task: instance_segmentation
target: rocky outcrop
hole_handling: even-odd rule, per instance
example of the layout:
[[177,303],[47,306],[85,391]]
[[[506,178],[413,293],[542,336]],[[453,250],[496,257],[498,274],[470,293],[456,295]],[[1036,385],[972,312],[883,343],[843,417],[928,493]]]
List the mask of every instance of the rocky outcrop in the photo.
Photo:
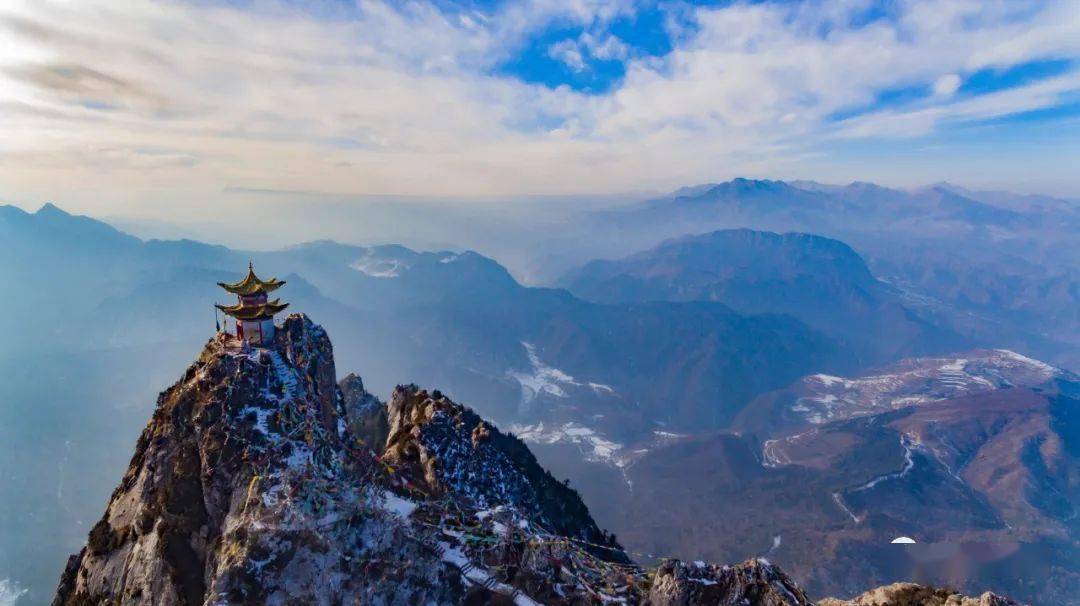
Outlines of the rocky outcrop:
[[83,550],[71,558],[53,604],[60,605],[119,603],[167,605],[221,604],[454,603],[464,594],[460,578],[427,543],[404,532],[397,514],[385,506],[386,498],[370,453],[352,452],[341,399],[335,383],[332,350],[325,332],[302,315],[288,317],[271,348],[247,350],[222,334],[214,338],[180,380],[160,396],[155,414],[139,439],[130,465]]
[[389,405],[390,433],[384,458],[391,465],[411,470],[428,494],[438,496],[453,494],[465,497],[470,505],[482,510],[502,506],[511,507],[527,517],[535,524],[555,534],[578,539],[599,557],[616,561],[630,561],[612,537],[598,528],[578,494],[541,467],[526,445],[515,437],[503,433],[469,409],[453,402],[437,391],[431,393],[411,385],[397,387]]
[[801,589],[779,569],[763,559],[752,559],[738,566],[720,566],[697,562],[689,565],[676,560],[666,561],[659,566],[653,576],[647,602],[652,606],[681,606],[695,604],[712,604],[719,605],[752,604],[760,606],[795,606],[812,604]]
[[987,592],[978,597],[968,597],[951,590],[929,587],[911,583],[896,583],[871,590],[851,600],[839,600],[828,598],[819,602],[819,606],[1019,606],[1015,601]]
[[386,406],[382,401],[365,389],[362,379],[354,373],[350,373],[338,383],[343,397],[346,421],[353,436],[378,453],[382,454],[389,432],[389,426]]

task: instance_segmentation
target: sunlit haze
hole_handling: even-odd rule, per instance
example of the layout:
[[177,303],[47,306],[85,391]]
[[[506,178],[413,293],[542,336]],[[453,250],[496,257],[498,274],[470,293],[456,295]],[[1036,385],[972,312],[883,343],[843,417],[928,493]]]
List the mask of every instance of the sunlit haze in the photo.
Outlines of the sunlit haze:
[[205,212],[247,190],[346,196],[397,195],[508,198],[522,195],[657,192],[739,176],[846,182],[860,179],[909,188],[946,180],[970,186],[1077,197],[1080,183],[1073,161],[1080,150],[1080,13],[1074,1],[955,0],[882,2],[718,3],[608,1],[454,2],[194,2],[14,0],[0,9],[0,199],[32,209],[48,200],[85,213],[177,218]]

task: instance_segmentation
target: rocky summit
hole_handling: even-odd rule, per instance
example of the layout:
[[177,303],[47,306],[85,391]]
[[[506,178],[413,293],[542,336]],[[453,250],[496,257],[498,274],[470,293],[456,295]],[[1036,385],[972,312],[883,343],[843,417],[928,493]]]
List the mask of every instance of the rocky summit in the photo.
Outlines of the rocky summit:
[[288,317],[271,348],[240,348],[234,339],[218,334],[180,380],[161,395],[155,413],[140,438],[129,467],[82,551],[71,558],[53,604],[208,604],[365,603],[373,596],[386,605],[454,601],[463,589],[458,575],[441,563],[441,555],[401,522],[397,498],[383,489],[374,458],[353,450],[346,409],[335,380],[334,358],[326,333],[302,315]]
[[[57,606],[97,604],[161,605],[334,604],[597,604],[802,606],[813,604],[793,580],[762,558],[729,567],[669,560],[652,569],[636,565],[611,534],[599,529],[576,492],[542,468],[524,444],[443,395],[411,385],[397,388],[387,406],[368,392],[355,374],[338,383],[331,344],[326,332],[303,315],[291,315],[266,347],[252,348],[224,334],[216,335],[178,381],[160,395],[154,415],[139,439],[129,466],[82,550],[69,559],[53,603]],[[934,590],[912,586],[928,595],[884,588],[843,605],[1004,605],[993,596],[959,602]]]
[[1016,602],[988,592],[978,597],[967,597],[950,590],[923,586],[912,583],[896,583],[891,585],[880,587],[865,593],[850,601],[828,598],[820,602],[818,606],[1017,606]]

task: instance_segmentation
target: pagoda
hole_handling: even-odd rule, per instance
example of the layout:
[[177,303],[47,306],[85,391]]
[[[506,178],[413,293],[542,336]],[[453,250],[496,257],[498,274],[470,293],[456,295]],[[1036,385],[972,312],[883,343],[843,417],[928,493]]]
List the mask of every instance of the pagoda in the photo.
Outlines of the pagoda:
[[239,301],[234,305],[226,305],[214,304],[217,308],[236,320],[236,337],[251,345],[262,346],[272,342],[275,330],[273,316],[288,307],[288,303],[282,303],[280,299],[268,300],[268,294],[283,286],[285,282],[275,278],[265,281],[257,277],[253,270],[253,264],[249,262],[249,270],[245,278],[235,283],[217,283],[228,292],[237,295]]

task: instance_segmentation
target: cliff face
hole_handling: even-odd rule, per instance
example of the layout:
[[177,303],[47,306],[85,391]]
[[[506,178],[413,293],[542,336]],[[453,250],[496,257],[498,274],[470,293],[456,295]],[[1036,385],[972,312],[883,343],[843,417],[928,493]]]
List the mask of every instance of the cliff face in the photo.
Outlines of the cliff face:
[[373,450],[380,454],[384,448],[389,432],[389,428],[386,408],[383,402],[365,389],[362,379],[355,374],[351,373],[338,383],[343,399],[347,425],[353,436],[362,441]]
[[404,532],[378,481],[372,458],[353,452],[337,387],[331,345],[324,331],[296,314],[286,320],[273,348],[244,351],[234,348],[219,334],[178,382],[161,395],[154,416],[140,438],[128,470],[81,552],[70,559],[54,603],[217,604],[352,603],[373,595],[386,604],[454,601],[462,588],[434,552]]
[[388,408],[390,431],[384,459],[390,464],[411,471],[428,494],[436,496],[451,494],[466,498],[477,509],[513,508],[537,526],[555,534],[579,540],[602,559],[621,562],[629,561],[613,538],[598,528],[578,494],[556,479],[539,465],[527,446],[517,438],[504,434],[470,410],[453,402],[438,392],[429,393],[413,385],[397,387]]
[[[216,336],[178,382],[161,394],[156,411],[139,440],[130,465],[84,548],[69,560],[53,605],[120,604],[148,605],[331,604],[587,604],[807,606],[812,603],[792,580],[763,559],[727,567],[671,560],[652,570],[635,565],[612,536],[599,529],[576,493],[541,468],[525,445],[437,392],[399,386],[388,407],[367,393],[355,375],[336,385],[332,348],[326,333],[301,314],[288,317],[271,348],[244,350],[223,335]],[[383,439],[386,447],[368,448]]]

